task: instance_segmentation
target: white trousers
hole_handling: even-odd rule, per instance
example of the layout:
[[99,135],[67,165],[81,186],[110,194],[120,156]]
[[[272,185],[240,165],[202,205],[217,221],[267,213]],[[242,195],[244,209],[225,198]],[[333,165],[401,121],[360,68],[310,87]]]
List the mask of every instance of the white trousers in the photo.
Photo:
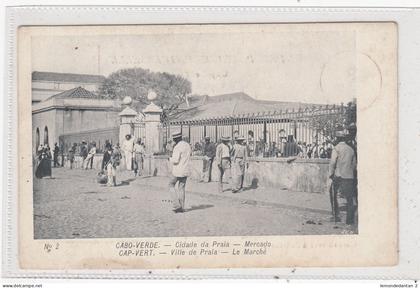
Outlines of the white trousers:
[[132,152],[126,151],[124,151],[125,156],[126,166],[127,170],[132,170]]

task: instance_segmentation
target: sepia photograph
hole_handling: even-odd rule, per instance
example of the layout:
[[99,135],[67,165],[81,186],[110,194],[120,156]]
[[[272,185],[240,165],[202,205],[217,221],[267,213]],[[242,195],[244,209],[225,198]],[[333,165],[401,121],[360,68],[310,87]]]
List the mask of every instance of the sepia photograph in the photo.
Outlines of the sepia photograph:
[[122,33],[111,35],[66,34],[54,33],[54,26],[46,33],[31,37],[31,80],[32,144],[33,190],[33,231],[35,239],[151,237],[305,235],[331,235],[358,234],[357,71],[361,62],[370,74],[370,83],[380,83],[381,74],[374,59],[358,51],[357,34],[351,29],[332,29],[326,25],[276,24],[222,25],[187,25],[145,26],[136,33]]

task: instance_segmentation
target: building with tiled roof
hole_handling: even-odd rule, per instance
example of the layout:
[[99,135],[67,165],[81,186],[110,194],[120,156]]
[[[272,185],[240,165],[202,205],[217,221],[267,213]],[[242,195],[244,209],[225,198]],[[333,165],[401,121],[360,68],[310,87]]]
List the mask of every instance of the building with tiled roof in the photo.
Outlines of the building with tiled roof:
[[[32,105],[32,113],[34,137],[34,147],[47,142],[51,147],[62,136],[69,137],[73,135],[81,135],[89,141],[88,135],[98,135],[105,131],[98,141],[113,140],[118,141],[118,136],[115,134],[119,126],[119,114],[123,109],[120,100],[104,99],[101,95],[80,86],[76,86],[48,97]],[[176,112],[169,116],[171,120],[177,122],[234,116],[284,110],[302,109],[314,106],[310,104],[294,102],[268,101],[255,99],[243,92],[233,93],[213,96],[201,95],[190,96],[187,102],[181,104]],[[126,108],[130,113],[141,112],[148,105],[147,101],[141,101],[133,100],[130,109]],[[60,78],[53,73],[52,79],[78,79],[69,77]],[[34,79],[38,79],[39,74],[35,74]],[[106,133],[107,129],[112,132]],[[77,141],[81,140],[75,136]]]
[[38,103],[52,96],[69,90],[75,88],[80,87],[85,89],[91,92],[96,92],[105,79],[106,78],[102,75],[78,74],[34,71],[32,74],[32,104]]
[[[80,87],[76,87],[49,97],[41,102],[32,105],[33,148],[37,147],[41,144],[48,144],[51,148],[55,143],[59,143],[60,136],[70,137],[75,136],[71,142],[81,142],[80,137],[88,141],[94,141],[99,144],[104,144],[105,140],[118,141],[118,135],[119,119],[118,114],[122,109],[121,104],[119,100],[103,99],[97,94]],[[94,139],[89,136],[96,135]]]
[[75,88],[59,93],[55,95],[51,96],[45,100],[43,101],[46,101],[53,98],[56,99],[72,98],[83,99],[101,99],[101,97],[97,94],[89,91],[79,86]]

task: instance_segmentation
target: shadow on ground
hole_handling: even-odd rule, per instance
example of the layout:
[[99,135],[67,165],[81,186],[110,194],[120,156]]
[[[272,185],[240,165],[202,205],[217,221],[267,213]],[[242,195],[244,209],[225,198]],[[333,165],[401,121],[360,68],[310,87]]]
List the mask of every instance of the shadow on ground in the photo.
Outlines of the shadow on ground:
[[200,204],[202,205],[194,205],[189,208],[184,210],[185,212],[189,212],[195,210],[200,210],[214,207],[214,205],[204,204]]
[[258,188],[259,186],[258,187],[258,182],[259,182],[257,178],[253,178],[251,182],[251,185],[247,187],[245,187],[241,190],[243,191],[254,190]]

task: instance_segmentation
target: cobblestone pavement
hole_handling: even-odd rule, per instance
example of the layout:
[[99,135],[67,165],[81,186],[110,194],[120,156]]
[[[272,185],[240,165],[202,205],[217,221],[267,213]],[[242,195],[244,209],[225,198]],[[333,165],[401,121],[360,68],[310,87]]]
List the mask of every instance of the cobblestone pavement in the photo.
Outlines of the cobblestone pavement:
[[[129,171],[119,174],[117,187],[107,187],[96,182],[96,171],[75,169],[58,168],[53,170],[53,179],[34,179],[34,234],[36,239],[79,238],[121,238],[126,237],[197,236],[269,235],[347,234],[356,233],[356,228],[342,223],[333,223],[329,221],[328,204],[324,204],[326,196],[307,193],[267,190],[260,188],[246,190],[238,195],[226,191],[222,194],[215,192],[216,183],[201,183],[187,182],[186,213],[174,214],[171,209],[170,196],[166,187],[168,179],[163,177],[134,177]],[[277,199],[269,193],[278,193]]]

